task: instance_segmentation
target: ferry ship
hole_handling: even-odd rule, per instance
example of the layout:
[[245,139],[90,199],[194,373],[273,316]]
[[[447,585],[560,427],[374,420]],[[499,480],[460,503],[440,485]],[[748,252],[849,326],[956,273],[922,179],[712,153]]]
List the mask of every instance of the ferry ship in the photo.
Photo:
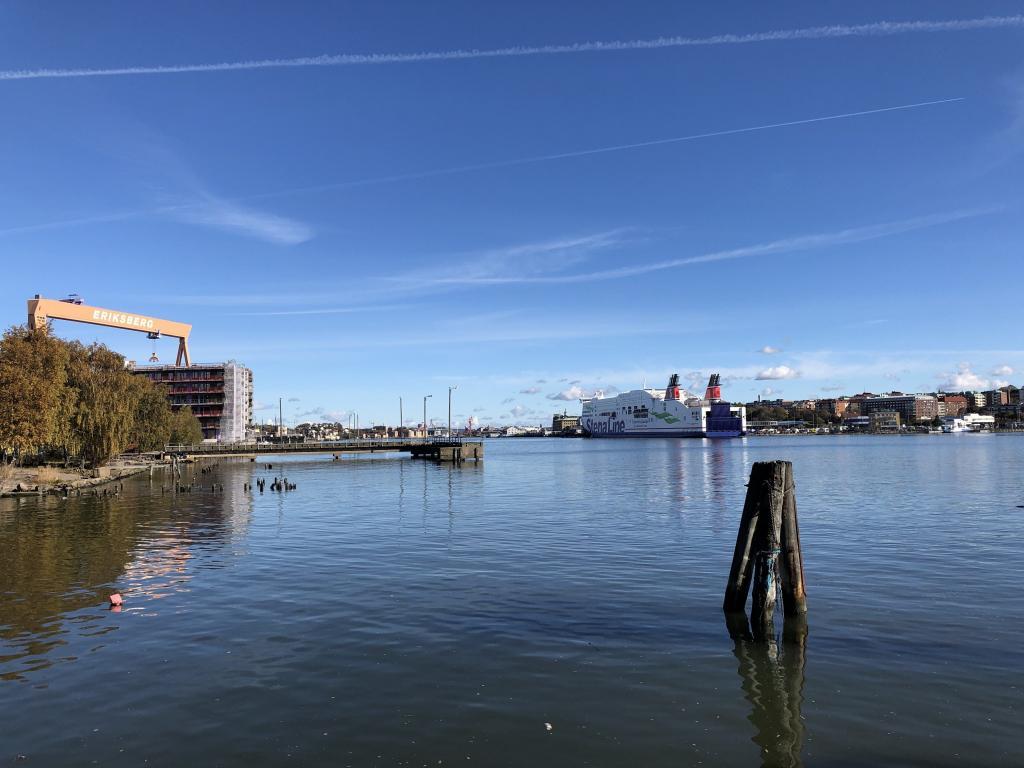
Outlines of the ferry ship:
[[582,399],[581,427],[587,437],[688,437],[731,438],[746,435],[746,418],[745,407],[731,404],[721,398],[720,374],[711,374],[704,397],[700,398],[680,388],[678,374],[672,374],[665,390],[640,389],[611,396],[599,395]]

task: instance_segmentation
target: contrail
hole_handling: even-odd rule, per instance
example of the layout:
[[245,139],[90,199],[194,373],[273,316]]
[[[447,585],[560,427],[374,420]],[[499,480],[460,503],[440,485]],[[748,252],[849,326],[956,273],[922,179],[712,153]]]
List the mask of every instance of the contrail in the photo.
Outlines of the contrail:
[[738,45],[757,43],[854,37],[879,37],[919,33],[953,32],[1024,27],[1023,15],[940,21],[877,22],[857,25],[838,25],[769,31],[746,34],[725,34],[706,37],[690,37],[676,36],[640,40],[602,41],[536,46],[519,46],[491,49],[461,49],[407,53],[335,54],[284,59],[268,59],[231,62],[110,68],[77,68],[18,70],[0,71],[0,80],[13,80],[217,72],[294,67],[315,67],[398,64],[476,59],[623,51],[705,46]]
[[[782,128],[941,105],[964,101],[964,97],[951,98],[851,112],[674,137],[572,151],[422,171],[285,189],[231,198],[236,202],[271,199],[331,190],[423,179],[477,171],[512,167],[550,161],[713,138]],[[182,213],[190,210],[195,206],[183,205],[172,205],[146,210],[128,211],[105,215],[68,219],[0,229],[0,236],[20,234],[77,226],[86,224],[111,222],[150,215]]]
[[557,153],[409,173],[361,179],[297,188],[247,196],[246,200],[266,199],[336,189],[422,179],[482,170],[487,170],[643,148],[782,128],[941,105],[964,101],[964,97],[943,99],[844,113],[681,136]]

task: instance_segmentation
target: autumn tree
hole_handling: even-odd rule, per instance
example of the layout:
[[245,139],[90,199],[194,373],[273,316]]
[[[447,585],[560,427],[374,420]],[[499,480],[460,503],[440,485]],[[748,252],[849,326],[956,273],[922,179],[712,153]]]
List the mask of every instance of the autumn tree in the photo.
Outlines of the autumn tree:
[[68,353],[65,344],[49,335],[45,329],[30,330],[23,326],[14,326],[6,331],[0,340],[0,450],[19,456],[38,450],[50,442],[56,430],[65,382]]
[[102,465],[128,447],[134,430],[140,390],[133,382],[133,375],[124,368],[124,358],[102,345],[93,343],[89,348],[76,342],[72,344],[71,360],[68,367],[68,384],[77,390],[78,400],[73,420],[73,428],[81,442],[81,456],[85,463],[93,467]]
[[91,467],[99,466],[132,446],[142,451],[160,450],[169,443],[192,444],[203,441],[201,425],[188,406],[172,412],[165,388],[125,369],[124,358],[103,345],[63,341],[49,336],[45,330],[31,331],[23,327],[12,327],[0,339],[0,464],[14,456],[45,449],[59,452],[66,462],[76,456]]

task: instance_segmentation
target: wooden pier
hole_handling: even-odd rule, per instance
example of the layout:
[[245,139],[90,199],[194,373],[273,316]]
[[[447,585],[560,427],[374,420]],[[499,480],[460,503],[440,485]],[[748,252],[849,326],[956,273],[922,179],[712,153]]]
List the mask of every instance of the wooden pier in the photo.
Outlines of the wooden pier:
[[270,443],[266,442],[222,443],[206,443],[191,445],[169,445],[165,447],[165,453],[196,459],[210,457],[249,457],[292,454],[327,454],[337,457],[347,454],[408,453],[414,458],[460,463],[467,460],[482,461],[484,456],[483,441],[458,438],[376,438],[331,441]]

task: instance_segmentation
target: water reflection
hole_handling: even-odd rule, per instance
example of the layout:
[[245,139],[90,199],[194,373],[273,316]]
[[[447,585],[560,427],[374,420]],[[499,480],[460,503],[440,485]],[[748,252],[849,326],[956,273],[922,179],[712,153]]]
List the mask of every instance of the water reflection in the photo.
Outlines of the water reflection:
[[801,754],[804,738],[802,711],[808,627],[805,617],[785,619],[783,633],[760,638],[752,630],[744,613],[726,614],[727,629],[734,642],[734,654],[739,663],[738,669],[742,689],[751,708],[748,718],[756,730],[752,740],[759,746],[762,764],[765,768],[785,768],[802,765]]
[[725,441],[705,439],[702,456],[704,464],[704,471],[706,498],[711,501],[718,503],[723,501],[727,483],[726,470],[726,450]]
[[[46,497],[26,503],[4,504],[0,521],[0,679],[19,679],[27,672],[45,668],[59,660],[55,651],[73,639],[117,629],[104,623],[106,597],[114,590],[123,592],[130,603],[132,597],[161,598],[182,590],[191,578],[190,563],[197,549],[221,549],[237,526],[244,531],[251,517],[251,499],[242,489],[242,477],[224,482],[224,491],[178,495],[161,492],[161,478],[128,480],[121,495],[68,498]],[[162,481],[167,487],[173,482],[165,477]]]

